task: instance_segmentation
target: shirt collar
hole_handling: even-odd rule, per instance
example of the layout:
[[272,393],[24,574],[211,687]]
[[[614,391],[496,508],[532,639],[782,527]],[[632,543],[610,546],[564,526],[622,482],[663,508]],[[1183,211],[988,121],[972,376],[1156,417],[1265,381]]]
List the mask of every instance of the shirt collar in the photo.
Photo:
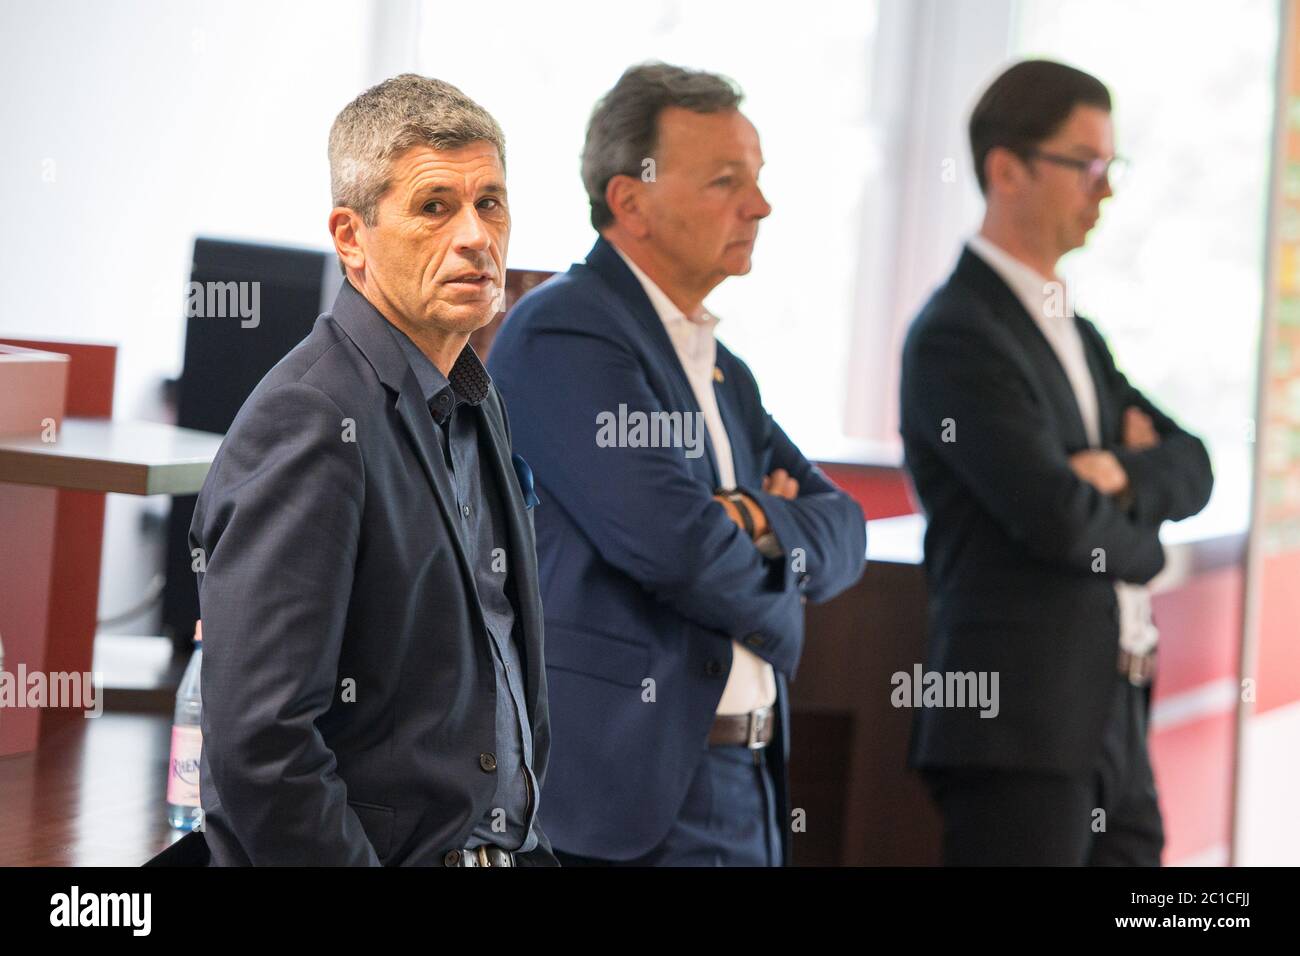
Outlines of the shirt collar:
[[677,322],[688,321],[694,326],[713,329],[720,320],[703,307],[699,319],[690,319],[672,301],[662,289],[615,244],[611,242],[611,245],[640,283],[661,321],[666,325]]
[[436,420],[441,423],[449,416],[456,404],[462,402],[476,406],[485,399],[493,382],[470,344],[466,343],[451,370],[450,377],[446,376],[400,328],[386,321],[391,332],[405,355],[421,389],[422,396]]
[[[1060,323],[1073,318],[1072,307],[1068,296],[1064,294],[1064,284],[1061,280],[1045,277],[1032,267],[1017,259],[1005,250],[977,232],[967,242],[968,247],[987,263],[1007,284],[1037,324],[1041,325],[1050,321]],[[1047,302],[1053,295],[1062,307],[1047,309]]]

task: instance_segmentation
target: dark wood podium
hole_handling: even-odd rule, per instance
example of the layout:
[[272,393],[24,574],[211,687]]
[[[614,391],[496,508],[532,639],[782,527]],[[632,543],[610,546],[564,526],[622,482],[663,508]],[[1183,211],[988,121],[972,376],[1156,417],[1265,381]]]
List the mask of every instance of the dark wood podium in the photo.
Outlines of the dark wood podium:
[[[807,609],[806,641],[799,670],[791,687],[792,720],[790,771],[792,806],[806,811],[806,831],[792,836],[795,865],[938,865],[941,820],[919,776],[905,767],[913,710],[890,706],[891,676],[925,661],[926,599],[921,548],[925,518],[912,515],[868,521],[868,568],[860,582],[833,602]],[[1156,620],[1161,630],[1161,669],[1155,683],[1150,744],[1166,825],[1166,863],[1225,859],[1231,828],[1230,804],[1239,664],[1241,573],[1245,536],[1231,512],[1207,513],[1161,528],[1167,566],[1151,584]]]
[[905,766],[913,710],[890,706],[891,675],[925,661],[925,590],[914,517],[868,522],[868,571],[850,590],[824,605],[808,607],[805,646],[796,679],[791,685],[791,807],[805,810],[806,831],[793,833],[794,865],[938,865],[940,819],[919,776]]

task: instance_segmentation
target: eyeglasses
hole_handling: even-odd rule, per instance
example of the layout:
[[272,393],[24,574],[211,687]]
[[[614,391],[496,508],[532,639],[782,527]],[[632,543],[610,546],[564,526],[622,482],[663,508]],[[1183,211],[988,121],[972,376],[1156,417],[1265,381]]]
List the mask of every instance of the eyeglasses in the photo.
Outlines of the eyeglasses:
[[1116,189],[1129,169],[1129,161],[1123,157],[1097,158],[1086,160],[1038,150],[1034,150],[1029,154],[1029,158],[1037,158],[1063,167],[1075,169],[1080,175],[1080,184],[1088,192],[1098,191],[1105,184],[1112,190]]

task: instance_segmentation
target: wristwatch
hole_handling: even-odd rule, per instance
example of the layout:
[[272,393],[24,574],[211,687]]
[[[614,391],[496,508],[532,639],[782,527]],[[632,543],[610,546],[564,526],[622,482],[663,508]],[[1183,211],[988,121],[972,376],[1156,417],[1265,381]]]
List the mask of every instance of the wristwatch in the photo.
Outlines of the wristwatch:
[[752,541],[756,531],[753,520],[745,501],[745,496],[734,490],[720,492],[735,505],[739,513],[745,533]]
[[765,557],[769,559],[778,559],[783,556],[780,543],[775,534],[769,530],[755,540],[755,529],[753,520],[745,501],[746,496],[735,490],[720,490],[719,493],[733,503],[739,512],[745,533],[753,542],[758,551]]

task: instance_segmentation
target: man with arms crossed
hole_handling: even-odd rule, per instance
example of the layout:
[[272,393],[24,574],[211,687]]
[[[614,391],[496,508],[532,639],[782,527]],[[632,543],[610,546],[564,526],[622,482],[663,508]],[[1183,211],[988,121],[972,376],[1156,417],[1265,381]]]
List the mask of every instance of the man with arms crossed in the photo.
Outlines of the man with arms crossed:
[[915,718],[910,761],[922,769],[944,818],[943,855],[948,864],[1158,864],[1164,835],[1146,742],[1156,635],[1145,585],[1164,565],[1159,525],[1199,512],[1209,498],[1213,478],[1205,448],[1128,383],[1093,324],[1073,315],[1055,268],[1062,255],[1083,244],[1108,196],[1115,163],[1109,93],[1097,79],[1061,64],[1028,60],[1002,73],[978,102],[969,124],[974,165],[988,207],[979,233],[970,240],[948,282],[931,298],[911,327],[902,359],[901,414],[907,464],[928,518],[925,549],[931,616],[928,670],[999,674],[1000,713],[988,720],[972,707],[921,708]]
[[[756,181],[763,161],[755,128],[739,111],[740,93],[722,77],[661,64],[631,67],[597,106],[589,125],[581,168],[599,238],[584,262],[523,298],[494,342],[488,366],[514,409],[517,446],[534,463],[541,502],[535,514],[547,623],[547,661],[555,744],[546,822],[565,864],[700,865],[779,865],[788,859],[790,823],[784,790],[788,726],[785,684],[797,667],[803,639],[803,599],[825,601],[854,583],[864,567],[865,529],[861,509],[811,464],[765,411],[751,371],[712,335],[717,321],[703,306],[704,297],[726,277],[747,273],[759,222],[771,211]],[[679,430],[682,441],[646,444],[630,429],[610,448],[614,423],[638,416],[701,425]]]

